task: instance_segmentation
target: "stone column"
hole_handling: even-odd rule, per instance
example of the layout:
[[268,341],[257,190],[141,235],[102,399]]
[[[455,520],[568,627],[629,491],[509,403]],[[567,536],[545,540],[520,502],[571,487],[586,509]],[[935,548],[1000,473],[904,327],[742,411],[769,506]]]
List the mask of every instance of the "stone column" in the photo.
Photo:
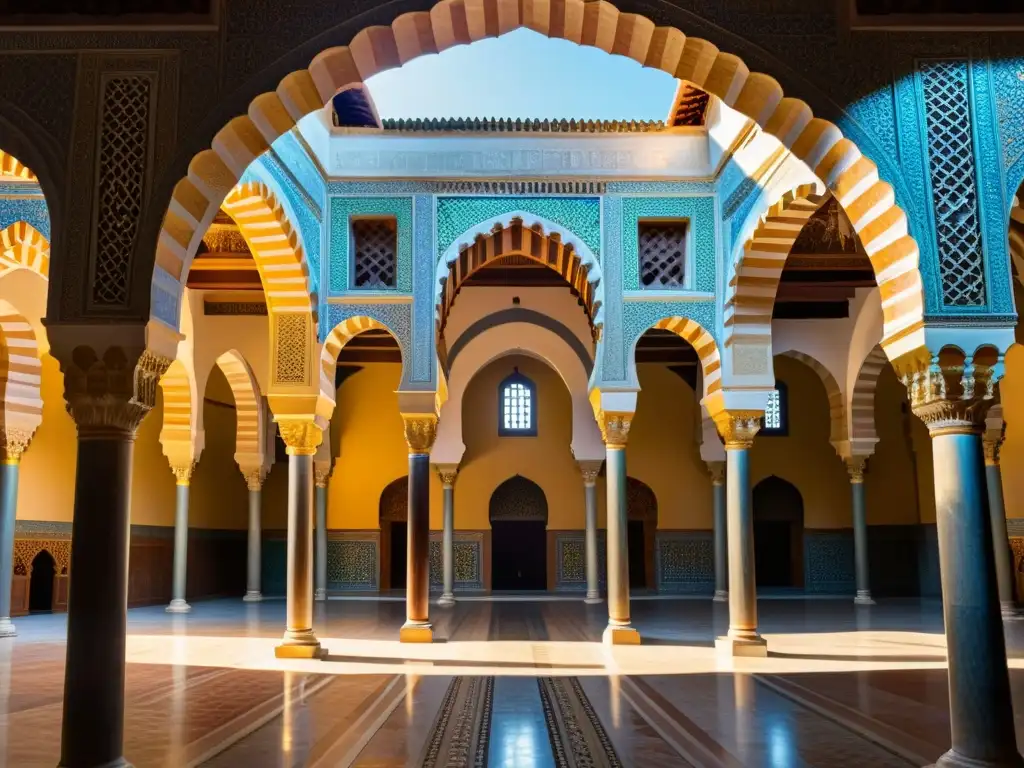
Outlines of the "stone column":
[[455,604],[454,589],[454,483],[457,477],[457,467],[445,466],[439,466],[438,472],[443,488],[443,532],[442,549],[443,571],[443,591],[438,603],[443,606],[451,606]]
[[580,467],[583,480],[585,496],[585,557],[586,591],[585,603],[594,604],[601,602],[599,587],[598,517],[597,480],[602,462],[597,462],[580,462]]
[[194,462],[182,465],[172,465],[171,469],[176,478],[176,496],[173,563],[172,594],[171,603],[164,609],[170,613],[188,613],[192,609],[186,601],[187,574],[188,521],[189,507],[190,480],[194,467]]
[[79,346],[81,337],[70,332],[51,336],[55,348],[63,338],[71,343],[54,351],[63,372],[68,409],[78,431],[70,584],[60,766],[67,768],[83,766],[126,766],[123,755],[125,652],[132,452],[137,427],[155,402],[157,383],[172,361],[148,352],[140,355],[116,346],[95,349]]
[[721,461],[709,461],[707,467],[712,480],[713,500],[714,555],[715,589],[713,600],[717,602],[728,602],[729,597],[728,584],[728,563],[727,514],[725,477],[726,463]]
[[603,642],[610,644],[639,644],[641,640],[639,633],[631,624],[630,608],[628,554],[626,444],[633,414],[628,412],[613,412],[603,411],[597,416],[606,448],[607,527],[607,595],[609,615],[609,622],[603,634]]
[[751,489],[749,475],[749,452],[761,423],[762,413],[754,411],[721,411],[714,419],[725,441],[726,459],[726,488],[729,594],[729,628],[727,636],[716,638],[716,647],[722,653],[734,656],[767,656],[766,641],[758,634]]
[[429,617],[429,495],[430,450],[436,437],[437,419],[436,414],[402,414],[409,452],[407,546],[407,619],[400,631],[400,642],[431,643],[433,638]]
[[14,560],[14,546],[20,460],[31,436],[28,432],[9,428],[4,430],[3,463],[0,467],[0,637],[15,637],[17,633],[11,618],[11,600]]
[[242,600],[248,602],[258,602],[262,600],[261,585],[261,555],[262,537],[261,533],[262,497],[261,490],[264,479],[264,471],[262,467],[256,469],[242,470],[248,489],[248,521],[246,593]]
[[853,456],[845,460],[851,482],[852,516],[854,539],[856,594],[854,602],[859,605],[873,605],[874,601],[871,596],[869,575],[868,546],[864,477],[868,456]]
[[983,442],[986,480],[993,545],[995,571],[1001,611],[1004,618],[1020,619],[1021,613],[1015,597],[1013,555],[1010,547],[1007,528],[1001,474],[1000,452],[1004,427],[997,431],[985,431]]
[[289,457],[286,598],[286,629],[282,642],[275,650],[276,656],[282,658],[320,658],[327,652],[321,647],[313,629],[313,456],[322,438],[322,430],[312,419],[280,417],[276,420]]
[[1024,766],[1017,749],[1005,645],[996,580],[989,507],[984,477],[981,434],[995,383],[994,364],[977,363],[970,357],[951,360],[935,356],[926,367],[899,371],[909,391],[911,409],[928,427],[932,440],[938,541],[948,665],[951,747],[935,764],[939,768]]
[[315,524],[315,584],[314,599],[318,601],[327,601],[327,485],[330,473],[330,466],[317,462],[314,467],[315,477],[315,511],[316,515]]

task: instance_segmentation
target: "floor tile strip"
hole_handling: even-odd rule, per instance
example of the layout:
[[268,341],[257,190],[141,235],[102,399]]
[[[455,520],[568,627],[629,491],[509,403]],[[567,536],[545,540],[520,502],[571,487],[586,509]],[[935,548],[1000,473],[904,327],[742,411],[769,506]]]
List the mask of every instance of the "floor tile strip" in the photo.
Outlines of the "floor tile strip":
[[552,696],[547,684],[550,678],[538,678],[537,683],[551,748],[557,768],[571,768],[559,725],[557,721]]
[[474,768],[487,768],[488,763],[494,694],[495,678],[492,676],[485,679],[480,708],[477,740],[473,764]]
[[578,679],[574,677],[569,679],[569,684],[576,701],[592,731],[609,766],[617,768],[622,765],[616,753],[612,742]]
[[464,678],[460,676],[452,679],[446,692],[427,743],[422,763],[423,768],[436,768],[445,736]]

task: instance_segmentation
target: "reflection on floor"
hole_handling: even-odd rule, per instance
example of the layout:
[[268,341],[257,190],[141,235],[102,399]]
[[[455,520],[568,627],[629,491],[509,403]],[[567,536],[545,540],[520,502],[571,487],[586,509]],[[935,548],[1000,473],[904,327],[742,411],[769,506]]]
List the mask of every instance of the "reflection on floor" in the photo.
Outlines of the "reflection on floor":
[[[317,606],[317,631],[331,655],[326,662],[279,661],[271,653],[284,621],[283,601],[244,605],[239,601],[198,602],[189,616],[169,616],[160,608],[135,609],[129,615],[125,756],[136,766],[482,766],[518,768],[568,766],[760,766],[786,768],[805,766],[920,766],[934,761],[948,746],[948,708],[941,612],[937,602],[895,601],[857,609],[848,600],[764,600],[758,608],[771,653],[769,659],[721,660],[713,654],[713,638],[727,627],[727,607],[707,600],[635,600],[633,614],[646,644],[610,650],[598,643],[607,607],[574,601],[463,602],[450,609],[432,608],[438,644],[406,647],[395,642],[405,609],[399,601],[335,600]],[[5,766],[54,766],[58,759],[64,655],[64,616],[20,618],[18,638],[0,641],[0,759]],[[1024,622],[1006,624],[1017,713],[1024,713]],[[1019,743],[1024,744],[1024,717],[1018,716]]]

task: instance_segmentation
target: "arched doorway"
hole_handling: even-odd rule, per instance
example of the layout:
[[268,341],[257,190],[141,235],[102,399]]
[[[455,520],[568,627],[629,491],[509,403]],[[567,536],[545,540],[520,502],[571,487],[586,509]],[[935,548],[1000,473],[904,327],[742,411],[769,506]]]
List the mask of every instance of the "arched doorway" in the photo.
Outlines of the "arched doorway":
[[492,494],[489,505],[489,517],[491,525],[491,591],[508,590],[545,590],[547,585],[547,557],[546,534],[548,511],[546,497],[540,486],[524,477],[517,475],[499,484]]
[[804,586],[803,569],[803,501],[799,490],[787,481],[775,476],[768,476],[753,488],[753,507],[756,583],[758,587],[800,588]]
[[53,611],[53,604],[54,583],[56,571],[55,560],[47,550],[43,549],[35,556],[32,562],[29,590],[29,613]]
[[381,534],[381,567],[382,589],[406,590],[407,562],[407,533],[408,477],[404,476],[389,483],[382,491],[379,504],[379,518]]
[[628,516],[627,539],[629,566],[629,585],[631,590],[646,589],[653,586],[653,549],[657,523],[657,501],[653,490],[643,482],[631,477],[627,477],[627,510]]

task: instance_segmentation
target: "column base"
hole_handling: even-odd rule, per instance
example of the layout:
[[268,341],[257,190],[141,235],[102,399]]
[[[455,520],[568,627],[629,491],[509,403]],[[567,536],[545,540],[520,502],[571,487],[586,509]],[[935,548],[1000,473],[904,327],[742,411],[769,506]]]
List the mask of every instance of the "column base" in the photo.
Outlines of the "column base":
[[172,599],[171,603],[164,609],[168,613],[175,613],[180,614],[189,613],[191,610],[191,606],[183,599],[177,598],[179,599]]
[[857,605],[874,605],[875,603],[871,596],[870,590],[858,590],[854,599],[854,603]]
[[5,637],[13,637],[17,636],[17,632],[14,623],[8,618],[0,619],[0,638]]
[[263,599],[261,591],[247,591],[243,598],[242,597],[243,602],[259,602]]
[[401,643],[433,643],[433,637],[432,626],[428,623],[407,623],[400,630],[400,634],[399,639]]
[[763,658],[767,657],[767,645],[766,640],[755,633],[751,636],[743,637],[724,636],[716,638],[715,647],[718,654],[722,656],[739,657],[756,657]]
[[727,603],[729,599],[729,594],[727,590],[715,590],[713,598],[713,602]]
[[275,647],[275,658],[322,659],[327,655],[327,650],[322,648],[312,629],[301,631],[290,631],[285,633],[282,643]]
[[1024,759],[1018,754],[992,761],[986,760],[979,760],[961,755],[951,749],[941,756],[936,763],[927,768],[1021,768],[1024,764]]
[[585,604],[599,604],[603,601],[599,593],[588,593],[585,598],[584,601]]
[[634,627],[627,625],[608,625],[604,631],[602,637],[603,643],[607,645],[641,645],[641,639],[639,632]]
[[314,591],[314,600],[323,602],[327,600],[327,594],[325,588],[319,588]]
[[449,607],[455,605],[456,601],[454,595],[450,593],[445,593],[439,598],[438,603],[441,606]]

